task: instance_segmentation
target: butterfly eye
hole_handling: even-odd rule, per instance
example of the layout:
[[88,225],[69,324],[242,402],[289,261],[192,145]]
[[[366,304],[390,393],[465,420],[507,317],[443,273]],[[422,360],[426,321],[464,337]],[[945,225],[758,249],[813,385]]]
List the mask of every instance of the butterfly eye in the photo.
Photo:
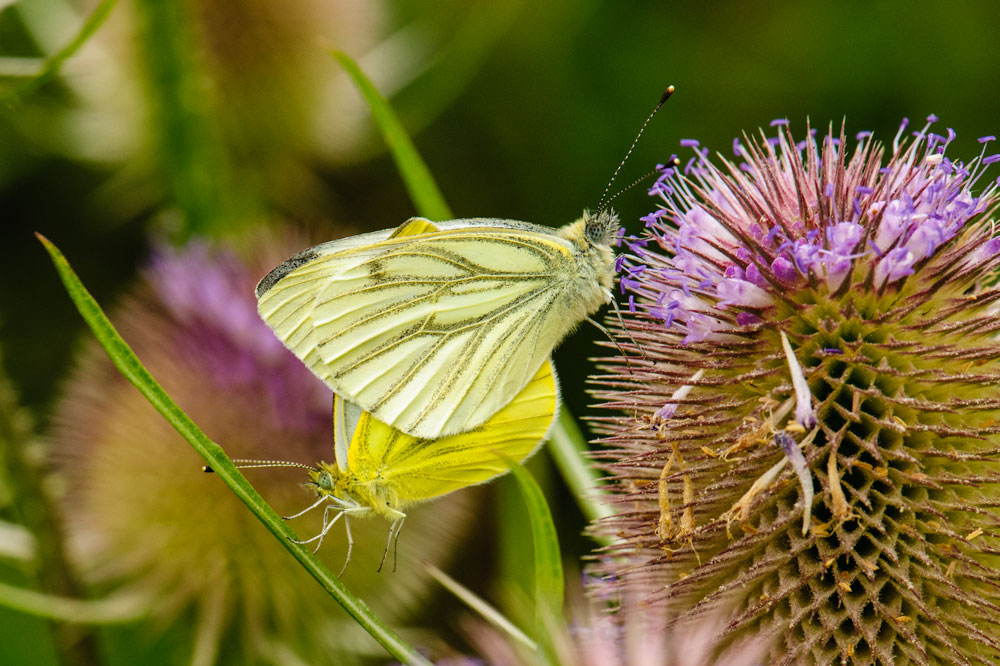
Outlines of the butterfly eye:
[[321,471],[316,478],[316,484],[321,490],[332,491],[334,487],[334,481],[331,474],[326,471]]
[[616,234],[619,226],[617,216],[612,210],[601,210],[595,216],[585,212],[585,225],[584,232],[587,239],[590,243],[600,245],[608,244],[609,240]]

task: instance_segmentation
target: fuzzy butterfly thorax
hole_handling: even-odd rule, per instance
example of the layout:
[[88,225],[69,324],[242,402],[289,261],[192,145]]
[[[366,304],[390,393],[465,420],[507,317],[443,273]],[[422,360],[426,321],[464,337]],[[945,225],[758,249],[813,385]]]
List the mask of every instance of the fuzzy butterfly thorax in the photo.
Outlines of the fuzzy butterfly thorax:
[[617,213],[611,209],[601,209],[594,215],[588,210],[584,211],[583,216],[585,236],[591,244],[599,246],[610,246],[611,242],[619,232],[621,227]]

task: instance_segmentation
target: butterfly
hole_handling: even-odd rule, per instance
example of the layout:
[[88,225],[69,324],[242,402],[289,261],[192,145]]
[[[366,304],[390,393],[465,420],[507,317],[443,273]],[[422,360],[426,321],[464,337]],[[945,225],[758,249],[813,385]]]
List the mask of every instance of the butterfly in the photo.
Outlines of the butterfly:
[[505,406],[483,424],[471,431],[435,439],[423,439],[401,432],[339,396],[334,398],[334,465],[322,462],[309,469],[309,486],[318,494],[318,501],[290,519],[297,517],[322,504],[326,504],[322,532],[302,543],[319,542],[315,549],[340,518],[344,516],[348,537],[347,567],[353,542],[348,521],[351,516],[382,516],[392,521],[385,553],[399,532],[406,517],[405,509],[416,503],[434,498],[468,486],[483,483],[507,472],[511,461],[521,462],[535,452],[551,427],[557,410],[557,383],[550,361],[545,361],[523,389]]
[[436,223],[413,217],[398,228],[331,241],[303,251],[272,270],[256,287],[259,314],[286,346],[340,397],[355,404],[378,420],[414,437],[431,440],[476,429],[510,402],[533,379],[554,348],[577,325],[611,299],[616,260],[611,245],[620,231],[616,213],[603,208],[558,230],[511,220],[471,218]]

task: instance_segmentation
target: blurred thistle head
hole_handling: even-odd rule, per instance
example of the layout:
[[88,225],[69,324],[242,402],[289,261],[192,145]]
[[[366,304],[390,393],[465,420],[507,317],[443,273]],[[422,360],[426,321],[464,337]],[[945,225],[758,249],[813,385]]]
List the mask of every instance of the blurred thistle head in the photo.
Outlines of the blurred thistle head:
[[539,663],[579,666],[757,666],[761,664],[768,645],[757,637],[749,637],[720,652],[716,649],[715,636],[722,627],[723,617],[718,613],[703,617],[683,628],[670,625],[667,609],[664,605],[648,606],[642,600],[654,591],[651,587],[636,586],[624,591],[606,581],[593,579],[585,582],[590,595],[584,596],[583,585],[569,587],[566,617],[551,618],[544,622],[544,639],[546,658],[520,640],[480,620],[467,619],[463,624],[464,632],[482,659],[455,659],[448,666],[472,666],[485,663],[491,666],[516,666]]
[[[372,641],[294,560],[216,476],[202,473],[202,459],[117,371],[96,344],[87,345],[55,416],[54,455],[66,488],[64,510],[76,565],[98,589],[117,589],[146,598],[154,625],[191,639],[175,661],[239,663],[343,663],[345,652],[374,649]],[[266,269],[302,242],[266,238],[238,253],[231,248],[195,243],[182,249],[158,248],[141,284],[129,293],[111,315],[121,333],[179,406],[233,457],[311,462],[332,458],[331,394],[279,341],[257,315],[254,286]],[[445,563],[468,520],[468,494],[456,501],[445,497],[428,512],[414,511],[399,545],[399,573],[376,575],[385,542],[385,525],[360,523],[354,527],[354,564],[343,579],[385,619],[400,618],[413,611],[429,586],[419,559]],[[246,476],[279,513],[292,514],[313,502],[306,472],[294,469],[253,469]],[[337,572],[346,555],[346,537],[336,532],[328,536],[320,556]],[[314,514],[297,519],[292,526],[299,535],[318,534],[321,516]]]
[[645,219],[645,233],[623,239],[629,251],[620,259],[622,293],[629,295],[622,346],[632,358],[605,358],[599,396],[619,415],[602,417],[607,468],[614,476],[623,509],[605,528],[620,538],[615,558],[595,568],[628,586],[660,586],[645,602],[668,603],[677,623],[728,608],[716,641],[722,646],[752,635],[779,635],[767,664],[997,663],[1000,658],[1000,539],[998,535],[1000,382],[996,276],[1000,252],[991,217],[998,199],[997,184],[985,174],[998,155],[989,155],[986,136],[979,155],[964,163],[947,154],[956,133],[935,134],[932,116],[924,128],[908,134],[906,121],[887,146],[862,133],[849,143],[843,131],[795,141],[786,121],[775,121],[777,135],[734,141],[735,159],[711,158],[695,141],[684,141],[696,154],[683,168],[667,166],[651,191],[661,205]]

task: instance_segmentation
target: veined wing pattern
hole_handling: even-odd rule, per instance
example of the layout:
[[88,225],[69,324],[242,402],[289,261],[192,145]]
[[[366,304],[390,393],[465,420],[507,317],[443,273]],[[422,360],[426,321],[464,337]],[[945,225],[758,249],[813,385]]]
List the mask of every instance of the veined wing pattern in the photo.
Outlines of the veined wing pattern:
[[433,233],[393,238],[356,237],[346,246],[334,241],[292,259],[276,279],[262,281],[259,306],[261,314],[287,346],[338,393],[355,402],[381,420],[418,437],[434,438],[475,428],[502,407],[523,388],[566,331],[563,297],[574,270],[571,244],[549,232],[497,226],[462,226]]

